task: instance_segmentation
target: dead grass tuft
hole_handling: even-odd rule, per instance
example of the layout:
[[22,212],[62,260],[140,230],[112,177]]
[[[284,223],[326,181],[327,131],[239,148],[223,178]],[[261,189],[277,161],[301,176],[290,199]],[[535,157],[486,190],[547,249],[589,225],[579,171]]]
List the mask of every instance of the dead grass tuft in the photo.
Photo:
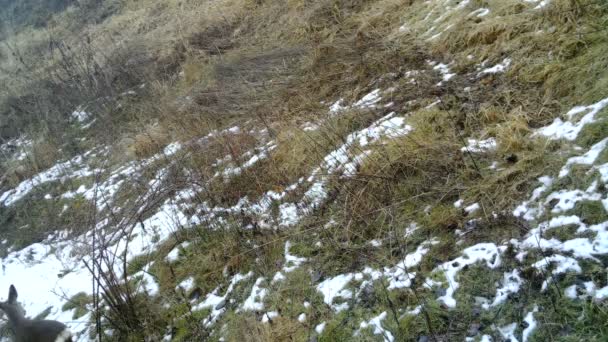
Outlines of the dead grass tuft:
[[165,128],[157,124],[153,124],[146,127],[143,132],[136,135],[133,140],[133,143],[130,148],[133,152],[133,154],[139,158],[144,158],[149,157],[161,151],[170,141],[170,137]]

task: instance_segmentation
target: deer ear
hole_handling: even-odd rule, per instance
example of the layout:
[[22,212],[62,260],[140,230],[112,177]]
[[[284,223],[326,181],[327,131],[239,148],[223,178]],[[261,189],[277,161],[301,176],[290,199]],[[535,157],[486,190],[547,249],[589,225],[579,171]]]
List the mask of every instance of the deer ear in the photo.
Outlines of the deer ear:
[[11,285],[9,289],[9,294],[8,301],[6,301],[10,304],[14,304],[15,303],[18,296],[16,288],[12,285]]

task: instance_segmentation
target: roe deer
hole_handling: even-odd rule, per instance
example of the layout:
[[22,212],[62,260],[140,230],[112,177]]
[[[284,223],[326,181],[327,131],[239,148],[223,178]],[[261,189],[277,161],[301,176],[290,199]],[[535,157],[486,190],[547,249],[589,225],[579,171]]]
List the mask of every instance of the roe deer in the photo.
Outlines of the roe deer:
[[15,342],[72,342],[72,336],[66,325],[57,321],[51,320],[32,320],[25,317],[23,311],[16,302],[18,294],[14,286],[10,285],[8,300],[4,302],[0,302],[0,309],[4,311],[8,317],[14,333]]

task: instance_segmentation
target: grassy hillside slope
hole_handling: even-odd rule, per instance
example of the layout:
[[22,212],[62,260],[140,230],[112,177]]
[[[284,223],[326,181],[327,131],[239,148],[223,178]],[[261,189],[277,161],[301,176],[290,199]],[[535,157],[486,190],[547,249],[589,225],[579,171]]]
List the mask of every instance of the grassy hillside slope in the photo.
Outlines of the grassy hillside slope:
[[24,302],[29,314],[69,320],[79,340],[264,341],[489,341],[604,340],[608,334],[606,319],[608,232],[607,172],[608,110],[608,4],[595,0],[429,0],[212,1],[90,0],[47,4],[41,14],[15,2],[7,9],[22,16],[4,25],[0,50],[0,129],[3,136],[0,193],[0,249],[9,274],[0,286],[33,276],[47,262],[51,282],[34,290],[63,294],[45,304]]

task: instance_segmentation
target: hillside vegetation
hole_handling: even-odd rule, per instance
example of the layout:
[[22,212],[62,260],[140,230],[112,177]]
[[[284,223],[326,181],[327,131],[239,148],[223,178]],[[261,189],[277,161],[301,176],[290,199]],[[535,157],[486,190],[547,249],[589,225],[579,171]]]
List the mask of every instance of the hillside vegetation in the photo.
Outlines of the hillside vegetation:
[[26,1],[0,0],[0,156],[0,254],[4,271],[0,291],[15,283],[28,316],[61,320],[70,326],[78,341],[601,341],[608,337],[608,3],[597,0],[180,0],[122,0]]

